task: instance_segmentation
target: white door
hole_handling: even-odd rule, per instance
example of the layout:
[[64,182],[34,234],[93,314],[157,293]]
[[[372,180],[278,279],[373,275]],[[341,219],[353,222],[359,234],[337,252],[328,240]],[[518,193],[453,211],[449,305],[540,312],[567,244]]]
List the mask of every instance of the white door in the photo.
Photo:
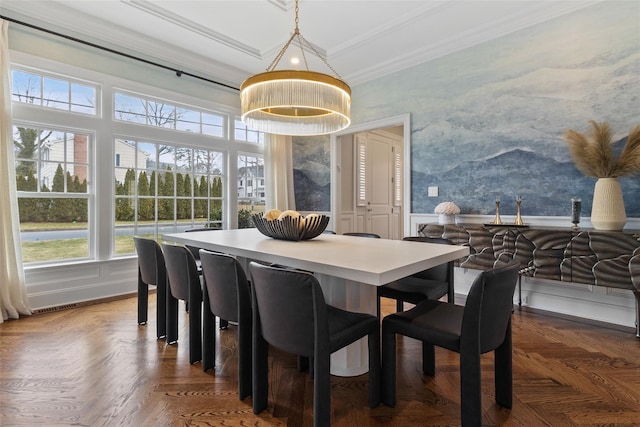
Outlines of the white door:
[[398,239],[402,237],[402,216],[401,212],[402,192],[402,158],[399,138],[379,132],[367,132],[355,134],[356,186],[356,221],[357,231],[371,232],[379,235],[383,238]]

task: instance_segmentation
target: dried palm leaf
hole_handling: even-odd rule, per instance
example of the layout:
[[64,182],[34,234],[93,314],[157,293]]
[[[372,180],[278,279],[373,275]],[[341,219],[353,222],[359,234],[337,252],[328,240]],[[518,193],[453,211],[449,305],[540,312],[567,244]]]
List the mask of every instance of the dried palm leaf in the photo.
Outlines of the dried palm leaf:
[[633,175],[640,172],[640,125],[637,125],[629,134],[621,155],[612,172],[612,177],[617,177],[629,175]]
[[629,135],[619,159],[614,158],[612,147],[612,136],[610,126],[605,122],[599,124],[591,119],[592,130],[589,137],[571,129],[565,132],[563,136],[568,145],[569,151],[576,166],[583,174],[597,178],[616,177],[635,174],[640,172],[640,125],[636,126]]

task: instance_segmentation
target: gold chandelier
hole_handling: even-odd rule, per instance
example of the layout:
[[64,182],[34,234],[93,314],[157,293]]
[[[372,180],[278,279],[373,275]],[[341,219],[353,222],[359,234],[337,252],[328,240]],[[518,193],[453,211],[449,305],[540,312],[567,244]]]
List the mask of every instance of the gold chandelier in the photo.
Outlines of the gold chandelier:
[[[298,135],[316,135],[336,132],[350,126],[351,89],[328,63],[300,33],[298,25],[298,0],[295,1],[295,27],[294,32],[265,72],[251,76],[243,82],[240,89],[242,120],[249,128],[273,134]],[[275,68],[294,39],[297,39],[307,70],[284,70],[276,71]],[[310,71],[304,51],[304,44],[331,69],[335,76],[317,72]]]

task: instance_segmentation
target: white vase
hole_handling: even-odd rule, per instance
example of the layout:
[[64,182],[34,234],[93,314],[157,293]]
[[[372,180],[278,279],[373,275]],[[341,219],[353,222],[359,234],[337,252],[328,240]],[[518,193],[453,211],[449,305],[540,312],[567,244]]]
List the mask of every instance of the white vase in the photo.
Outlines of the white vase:
[[620,184],[616,178],[599,178],[595,184],[591,215],[591,222],[594,228],[600,230],[617,231],[622,229],[626,222],[626,216],[622,192]]
[[451,214],[439,214],[439,221],[438,221],[440,225],[450,224],[454,224],[455,222],[455,215]]

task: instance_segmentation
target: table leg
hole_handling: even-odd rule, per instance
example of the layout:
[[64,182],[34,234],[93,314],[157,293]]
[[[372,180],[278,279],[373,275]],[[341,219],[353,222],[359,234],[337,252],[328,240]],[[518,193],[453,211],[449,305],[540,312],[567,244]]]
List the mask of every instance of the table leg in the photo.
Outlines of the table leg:
[[[351,311],[376,315],[376,290],[375,286],[343,279],[328,275],[315,273],[315,275],[320,283],[327,303],[339,308]],[[331,374],[338,376],[357,376],[368,372],[368,341],[365,337],[331,354]]]

